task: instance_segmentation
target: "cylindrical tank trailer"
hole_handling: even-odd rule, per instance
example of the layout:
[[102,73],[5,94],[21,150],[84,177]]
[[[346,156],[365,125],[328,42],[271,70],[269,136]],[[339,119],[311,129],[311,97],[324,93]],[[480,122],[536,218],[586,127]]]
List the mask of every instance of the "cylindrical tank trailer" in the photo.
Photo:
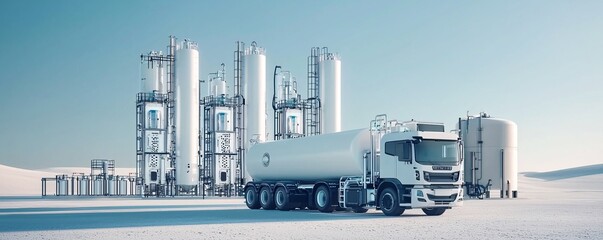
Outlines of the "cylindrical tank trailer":
[[289,180],[312,181],[329,179],[338,181],[341,176],[354,175],[363,175],[363,153],[370,150],[370,135],[368,129],[360,129],[333,134],[318,135],[301,138],[288,139],[252,145],[247,155],[247,168],[254,181],[270,181]]

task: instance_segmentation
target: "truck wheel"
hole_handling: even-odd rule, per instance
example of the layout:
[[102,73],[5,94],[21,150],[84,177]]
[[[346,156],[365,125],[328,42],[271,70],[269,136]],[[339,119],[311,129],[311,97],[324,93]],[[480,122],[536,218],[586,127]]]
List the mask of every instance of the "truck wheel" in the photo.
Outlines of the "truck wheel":
[[283,211],[287,211],[291,209],[291,205],[288,193],[286,192],[285,188],[279,186],[275,192],[274,200],[276,208],[277,209]]
[[274,198],[272,192],[271,192],[269,187],[262,187],[259,194],[260,202],[261,207],[266,210],[271,210],[275,209]]
[[446,210],[446,208],[423,208],[422,210],[426,215],[431,216],[438,216],[443,214]]
[[331,206],[330,192],[328,187],[324,185],[318,187],[315,194],[315,205],[318,210],[322,212],[328,213],[333,212],[334,209],[332,205]]
[[261,207],[260,204],[259,197],[254,187],[250,187],[245,190],[245,196],[246,204],[249,209],[258,209]]
[[401,215],[404,211],[404,209],[403,208],[399,206],[399,199],[398,199],[396,191],[392,188],[386,188],[381,194],[379,199],[380,207],[384,214],[388,216],[397,216]]
[[357,207],[352,209],[354,213],[365,213],[369,210],[367,208]]

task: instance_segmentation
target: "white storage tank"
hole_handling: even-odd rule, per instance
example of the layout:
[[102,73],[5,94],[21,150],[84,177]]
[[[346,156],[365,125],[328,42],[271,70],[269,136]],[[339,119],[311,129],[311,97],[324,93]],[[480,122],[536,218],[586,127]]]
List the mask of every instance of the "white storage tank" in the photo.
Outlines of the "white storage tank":
[[341,61],[339,55],[329,52],[321,54],[319,61],[319,78],[320,88],[321,110],[321,133],[323,134],[337,132],[341,131]]
[[56,177],[57,185],[57,189],[56,194],[59,196],[64,196],[68,195],[68,176],[66,175],[57,175]]
[[221,77],[210,81],[210,88],[211,92],[210,95],[215,96],[220,96],[227,95],[227,85],[225,80]]
[[484,113],[480,113],[480,116],[468,117],[459,121],[460,127],[460,134],[463,141],[465,154],[464,163],[465,170],[464,181],[475,184],[486,185],[491,179],[491,193],[490,197],[496,196],[499,192],[501,197],[517,197],[518,186],[517,131],[517,126],[514,122],[507,120],[498,118],[494,118]]
[[252,146],[247,155],[247,170],[254,181],[265,181],[304,180],[308,181],[323,180],[335,180],[343,176],[363,175],[363,153],[370,150],[370,134],[367,128],[336,133],[318,135],[301,138],[294,138],[256,144]]
[[119,177],[118,184],[118,195],[124,196],[127,195],[127,191],[128,181],[126,177]]
[[161,52],[151,51],[147,56],[143,56],[141,60],[141,81],[142,85],[141,88],[141,92],[146,93],[151,93],[155,92],[160,93],[165,93],[166,89],[165,84],[164,72],[164,68],[163,64],[159,59]]
[[80,181],[80,183],[79,188],[80,186],[79,193],[80,195],[85,196],[89,194],[89,184],[90,184],[88,176],[82,176],[79,181]]
[[199,130],[199,54],[196,43],[186,40],[181,43],[176,53],[176,78],[175,101],[175,123],[176,129],[175,138],[176,185],[186,192],[193,190],[199,184],[199,151],[200,153]]
[[104,194],[103,187],[103,180],[102,178],[98,178],[94,180],[93,179],[92,191],[92,195],[94,195],[99,196]]
[[256,42],[252,42],[251,46],[245,49],[243,56],[243,95],[245,99],[246,111],[246,137],[245,141],[246,149],[249,149],[249,144],[251,139],[257,140],[260,142],[264,142],[266,137],[266,57],[264,48],[258,47]]
[[113,196],[116,195],[116,181],[112,175],[107,181],[107,195]]

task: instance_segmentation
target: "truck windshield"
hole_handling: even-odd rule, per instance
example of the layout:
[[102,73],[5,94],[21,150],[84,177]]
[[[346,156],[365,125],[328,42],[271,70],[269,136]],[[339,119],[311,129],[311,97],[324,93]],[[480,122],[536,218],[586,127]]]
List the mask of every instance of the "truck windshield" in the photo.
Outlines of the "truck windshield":
[[458,145],[456,141],[430,140],[423,140],[422,142],[415,144],[415,159],[417,163],[429,165],[458,165],[459,161],[458,150]]

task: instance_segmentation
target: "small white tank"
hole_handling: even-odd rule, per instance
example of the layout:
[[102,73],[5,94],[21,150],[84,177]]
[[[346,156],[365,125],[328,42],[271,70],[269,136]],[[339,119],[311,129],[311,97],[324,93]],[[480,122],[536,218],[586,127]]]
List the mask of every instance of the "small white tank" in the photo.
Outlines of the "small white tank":
[[123,177],[121,177],[118,182],[119,183],[118,188],[118,195],[124,196],[127,195],[127,190],[128,182],[127,178]]
[[152,51],[147,55],[150,57],[157,57],[156,60],[150,60],[147,58],[143,58],[141,62],[141,92],[148,93],[158,92],[159,93],[165,93],[166,89],[165,85],[165,81],[163,77],[164,73],[164,69],[163,64],[158,58],[162,55],[161,52]]
[[114,178],[109,178],[111,179],[107,180],[107,194],[112,196],[116,195],[116,180],[115,182]]
[[60,196],[64,196],[68,195],[68,181],[66,176],[64,175],[59,175],[61,176],[57,176],[57,195]]
[[92,195],[94,195],[98,196],[103,195],[103,180],[99,178],[100,179],[96,179],[93,181],[92,190]]
[[477,116],[460,120],[460,134],[463,141],[465,154],[464,163],[465,170],[464,179],[465,182],[478,183],[485,186],[491,179],[491,197],[495,197],[499,192],[501,197],[516,197],[518,189],[517,176],[518,175],[517,144],[517,126],[514,122],[503,119],[491,117],[484,113]]
[[83,177],[78,181],[80,181],[80,185],[79,194],[83,196],[84,196],[88,195],[89,191],[89,179],[87,177]]
[[219,80],[215,82],[212,89],[213,91],[213,95],[216,96],[227,95],[227,86],[226,81],[222,80],[224,79],[219,79]]

